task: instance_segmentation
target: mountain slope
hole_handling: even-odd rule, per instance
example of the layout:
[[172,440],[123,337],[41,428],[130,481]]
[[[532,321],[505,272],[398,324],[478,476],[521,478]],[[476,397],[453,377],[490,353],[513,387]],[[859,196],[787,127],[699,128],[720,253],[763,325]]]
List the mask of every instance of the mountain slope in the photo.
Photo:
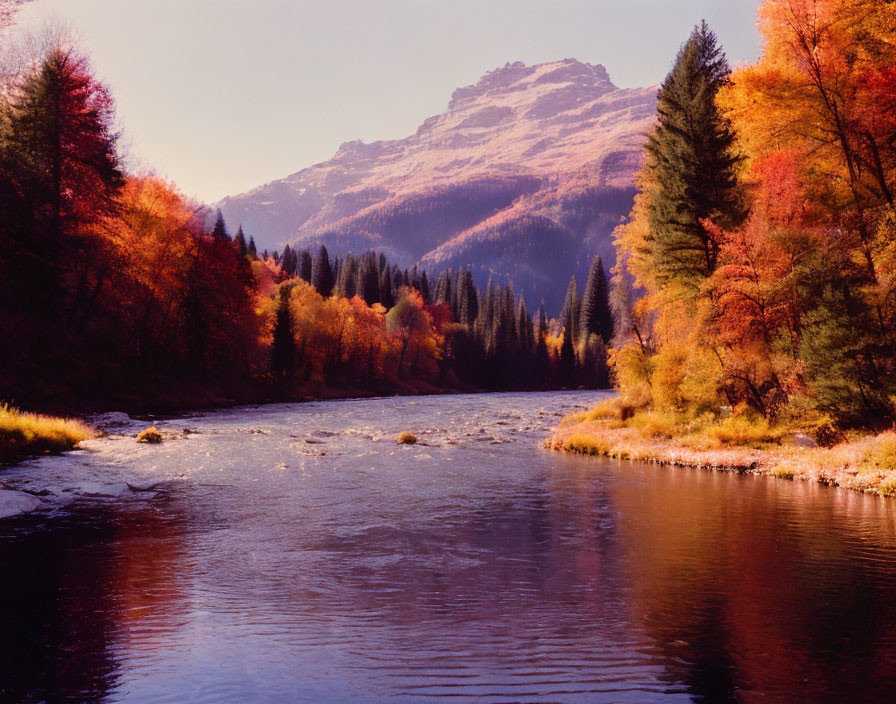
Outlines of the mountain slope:
[[476,84],[455,90],[445,113],[427,119],[414,135],[402,140],[343,144],[332,159],[219,203],[231,228],[241,223],[262,248],[279,248],[284,244],[310,246],[325,242],[332,253],[378,249],[406,266],[418,262],[434,273],[443,268],[471,265],[480,282],[489,276],[510,277],[534,305],[543,296],[552,310],[558,307],[570,274],[583,277],[595,252],[612,261],[611,231],[631,206],[640,151],[655,112],[655,89],[617,89],[603,68],[568,59],[534,66],[515,63],[485,74]]

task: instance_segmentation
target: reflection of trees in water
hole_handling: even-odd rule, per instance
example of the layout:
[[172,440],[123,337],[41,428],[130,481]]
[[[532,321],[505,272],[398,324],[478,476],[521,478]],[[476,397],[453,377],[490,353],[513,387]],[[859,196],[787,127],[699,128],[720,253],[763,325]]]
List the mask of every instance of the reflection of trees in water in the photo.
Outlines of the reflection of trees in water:
[[665,659],[669,682],[683,683],[699,701],[748,701],[752,693],[766,701],[878,701],[874,696],[896,681],[896,643],[893,625],[896,613],[892,600],[893,568],[869,558],[885,542],[883,555],[891,555],[894,545],[885,535],[887,518],[879,514],[876,499],[840,501],[840,496],[830,490],[746,477],[721,476],[700,470],[648,469],[646,481],[616,482],[613,503],[622,516],[620,529],[633,589],[632,618],[646,627]]
[[151,622],[157,638],[168,627],[174,628],[184,600],[177,590],[180,573],[176,551],[179,544],[172,522],[160,521],[151,509],[119,514],[94,506],[17,534],[12,532],[31,519],[7,522],[0,537],[0,564],[3,568],[0,590],[0,701],[18,702],[101,701],[116,687],[118,664],[115,657],[125,639],[130,650],[135,648],[132,636],[142,621]]

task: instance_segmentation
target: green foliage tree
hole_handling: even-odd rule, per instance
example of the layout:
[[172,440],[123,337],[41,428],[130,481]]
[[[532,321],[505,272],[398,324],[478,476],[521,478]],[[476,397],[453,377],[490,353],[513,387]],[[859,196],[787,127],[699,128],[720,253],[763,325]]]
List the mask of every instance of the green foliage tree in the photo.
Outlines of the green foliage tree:
[[317,290],[322,296],[327,297],[331,295],[333,290],[334,282],[333,272],[326,247],[322,245],[314,262],[312,274],[312,283]]
[[646,144],[646,168],[650,183],[647,207],[650,230],[649,246],[657,278],[661,283],[675,282],[694,289],[716,269],[721,244],[719,231],[705,227],[708,219],[722,228],[729,228],[737,224],[742,217],[735,170],[737,159],[732,150],[735,135],[715,104],[717,92],[728,80],[730,70],[725,56],[715,36],[704,21],[696,27],[677,55],[673,68],[662,83],[658,94],[657,123]]
[[614,335],[614,322],[610,304],[607,281],[600,256],[596,256],[592,263],[586,284],[581,306],[580,336],[587,341],[591,334],[599,335],[605,344],[609,344]]

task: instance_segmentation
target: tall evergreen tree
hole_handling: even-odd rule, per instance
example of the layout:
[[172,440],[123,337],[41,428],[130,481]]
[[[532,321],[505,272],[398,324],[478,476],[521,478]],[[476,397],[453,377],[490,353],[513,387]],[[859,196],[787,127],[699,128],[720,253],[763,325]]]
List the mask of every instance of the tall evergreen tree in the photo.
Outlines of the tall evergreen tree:
[[248,253],[248,247],[242,226],[240,225],[234,239],[235,245],[240,256],[245,257]]
[[[38,69],[26,77],[9,109],[2,148],[4,181],[13,171],[17,175],[10,190],[15,194],[13,208],[3,207],[0,230],[17,242],[24,256],[19,257],[14,272],[4,272],[3,277],[16,275],[20,305],[57,308],[64,274],[76,266],[89,249],[83,237],[102,217],[114,213],[116,197],[124,182],[116,147],[117,136],[114,130],[114,104],[106,88],[95,79],[87,60],[70,49],[51,49]],[[91,292],[78,290],[69,302],[71,315],[80,300],[91,299]]]
[[327,250],[322,244],[313,265],[312,278],[312,283],[320,295],[328,298],[331,294],[333,289],[334,281],[333,273]]
[[285,379],[291,378],[294,373],[297,352],[294,329],[290,307],[290,285],[285,285],[280,288],[273,333],[273,342],[271,350],[271,368],[274,374]]
[[735,170],[737,159],[732,150],[734,135],[727,121],[716,106],[716,96],[720,88],[727,83],[730,71],[726,58],[705,21],[696,27],[679,52],[673,67],[658,91],[658,121],[647,142],[647,173],[652,182],[647,201],[651,255],[660,283],[675,282],[694,288],[715,270],[721,244],[719,230],[706,228],[705,222],[709,219],[722,228],[731,228],[743,217],[738,195]]
[[218,209],[216,219],[212,231],[213,238],[224,241],[230,241],[230,236],[227,230],[223,214],[220,209]]
[[250,236],[247,250],[248,256],[255,261],[258,257],[257,247],[253,236]]
[[307,249],[303,249],[299,256],[299,261],[297,273],[301,279],[310,283],[312,279],[313,264],[311,255]]
[[365,257],[361,264],[359,275],[359,279],[358,294],[369,304],[381,302],[379,279],[376,263],[371,257]]
[[335,290],[335,296],[346,298],[353,298],[358,292],[358,278],[359,270],[357,258],[351,255],[347,255],[341,259],[337,276]]
[[592,263],[586,284],[581,306],[580,335],[582,339],[587,340],[591,334],[595,334],[602,338],[605,345],[612,340],[614,333],[614,322],[610,304],[607,280],[600,256],[596,256]]
[[575,276],[570,279],[561,314],[561,318],[564,328],[564,338],[568,337],[572,345],[576,345],[579,329],[579,319],[580,303]]
[[426,272],[422,271],[420,278],[420,288],[419,290],[425,304],[431,304],[431,294]]

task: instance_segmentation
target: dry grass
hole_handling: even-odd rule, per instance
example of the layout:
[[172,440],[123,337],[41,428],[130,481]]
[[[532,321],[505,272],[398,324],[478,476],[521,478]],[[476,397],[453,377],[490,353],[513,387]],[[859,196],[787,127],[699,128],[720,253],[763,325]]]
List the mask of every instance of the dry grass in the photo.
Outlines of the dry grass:
[[9,462],[30,455],[57,453],[72,449],[81,441],[93,437],[92,431],[80,421],[53,417],[24,412],[4,404],[0,408],[0,462]]
[[408,431],[404,431],[398,435],[397,440],[398,444],[411,445],[416,444],[418,441],[417,437],[412,433]]
[[770,426],[764,419],[741,416],[718,419],[710,416],[689,421],[664,414],[640,412],[624,422],[613,416],[607,417],[606,406],[595,413],[579,415],[577,422],[564,424],[545,445],[550,449],[585,455],[764,474],[792,480],[806,479],[885,496],[896,496],[896,433],[892,432],[852,439],[829,448],[803,448],[781,443],[786,431]]
[[152,426],[143,430],[137,435],[136,440],[138,443],[159,444],[163,441],[163,437],[160,431],[154,426]]

